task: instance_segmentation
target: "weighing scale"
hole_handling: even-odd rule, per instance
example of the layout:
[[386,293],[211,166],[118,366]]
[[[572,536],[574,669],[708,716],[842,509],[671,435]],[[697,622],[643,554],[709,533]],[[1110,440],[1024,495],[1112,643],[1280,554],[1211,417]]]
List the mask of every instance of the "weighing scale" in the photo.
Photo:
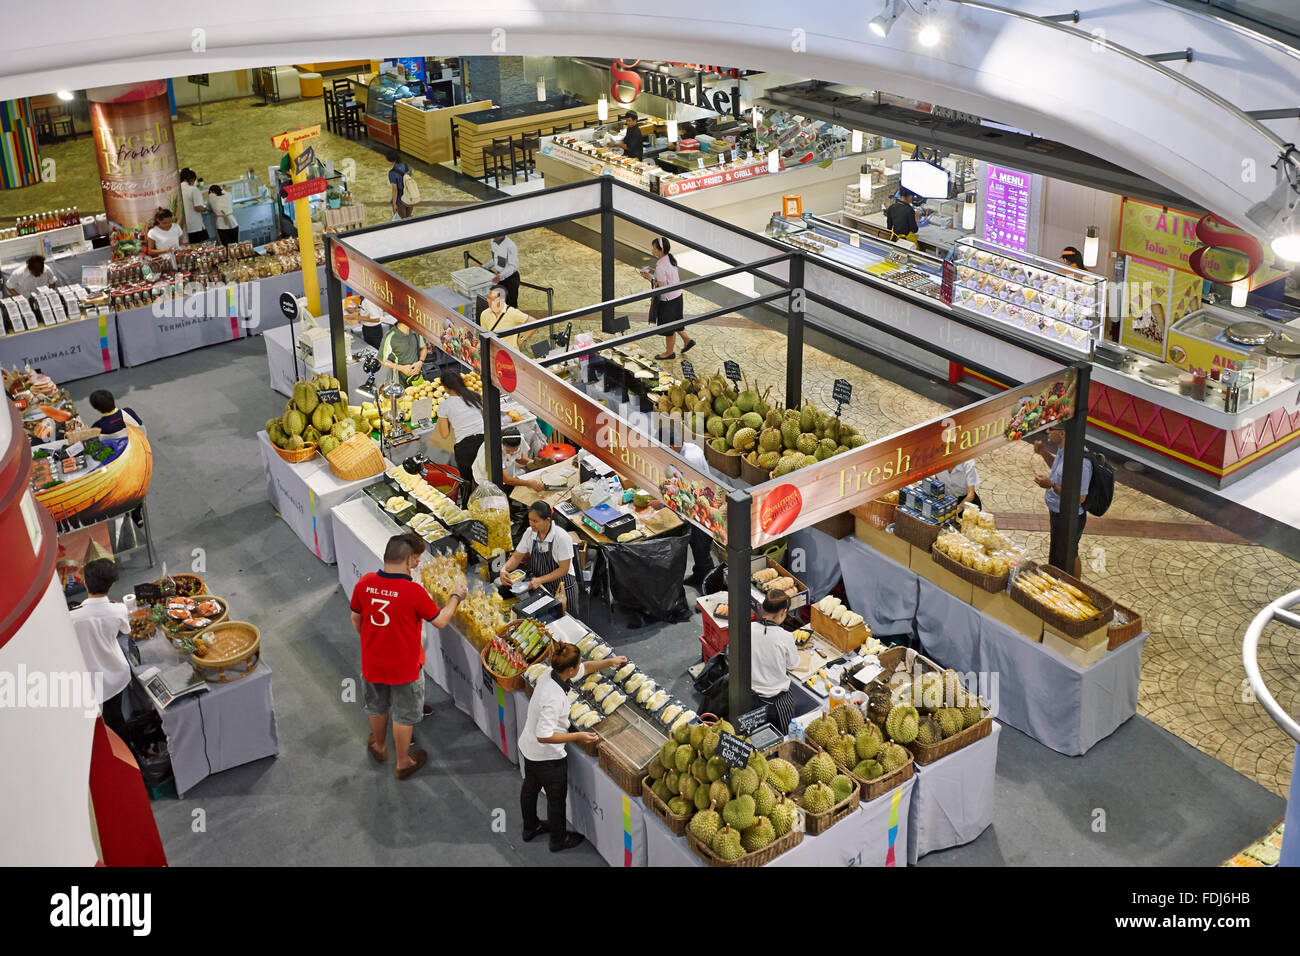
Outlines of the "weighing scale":
[[582,513],[582,522],[588,527],[611,539],[617,539],[618,535],[635,529],[636,521],[634,516],[623,512],[608,504],[603,504]]
[[207,682],[197,675],[192,664],[179,663],[162,672],[158,667],[151,667],[136,675],[136,678],[158,710],[162,710],[179,697],[199,691],[208,690]]
[[542,593],[532,598],[530,603],[526,604],[522,601],[516,608],[517,614],[522,617],[531,618],[541,623],[549,623],[557,620],[564,616],[564,611],[560,602],[549,593],[542,591]]

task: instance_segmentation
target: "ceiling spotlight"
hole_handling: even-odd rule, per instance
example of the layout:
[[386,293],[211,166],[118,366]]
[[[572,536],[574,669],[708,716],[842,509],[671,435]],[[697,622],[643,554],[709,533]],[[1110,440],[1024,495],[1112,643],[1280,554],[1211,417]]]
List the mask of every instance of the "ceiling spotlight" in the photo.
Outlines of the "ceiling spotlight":
[[931,22],[927,22],[922,27],[918,35],[918,39],[922,46],[929,48],[938,45],[941,39],[941,31]]
[[885,38],[899,16],[899,0],[885,0],[880,13],[868,23],[870,31],[880,38]]
[[1300,232],[1293,231],[1280,235],[1273,239],[1270,245],[1272,250],[1276,256],[1290,262],[1300,262]]
[[70,101],[74,99],[74,95],[71,91],[65,90],[60,90],[57,94],[58,98],[63,101]]

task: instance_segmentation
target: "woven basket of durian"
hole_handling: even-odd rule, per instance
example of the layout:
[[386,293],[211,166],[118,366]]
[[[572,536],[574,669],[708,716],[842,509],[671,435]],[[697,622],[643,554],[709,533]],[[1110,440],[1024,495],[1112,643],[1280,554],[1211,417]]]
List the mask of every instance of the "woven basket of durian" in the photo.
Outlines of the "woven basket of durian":
[[1010,590],[1011,598],[1069,637],[1080,637],[1108,624],[1113,615],[1114,601],[1100,591],[1050,565],[1039,567],[1029,564],[1021,567]]
[[976,537],[960,532],[948,532],[938,535],[930,554],[934,562],[959,577],[990,593],[995,593],[1005,589],[1010,568],[1013,562],[1018,562],[1020,556],[1008,547],[1009,542],[998,533],[976,529],[971,532]]

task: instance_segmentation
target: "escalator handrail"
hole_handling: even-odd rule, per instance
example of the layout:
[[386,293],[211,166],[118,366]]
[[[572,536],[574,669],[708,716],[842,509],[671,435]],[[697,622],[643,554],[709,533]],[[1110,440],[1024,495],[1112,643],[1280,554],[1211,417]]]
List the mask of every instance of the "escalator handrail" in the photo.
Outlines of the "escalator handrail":
[[1273,719],[1290,737],[1300,744],[1300,724],[1283,710],[1265,686],[1258,665],[1257,654],[1259,641],[1265,627],[1272,622],[1281,623],[1300,631],[1300,615],[1293,607],[1300,604],[1300,590],[1296,590],[1276,600],[1256,615],[1247,629],[1242,648],[1243,662],[1249,684],[1257,699]]

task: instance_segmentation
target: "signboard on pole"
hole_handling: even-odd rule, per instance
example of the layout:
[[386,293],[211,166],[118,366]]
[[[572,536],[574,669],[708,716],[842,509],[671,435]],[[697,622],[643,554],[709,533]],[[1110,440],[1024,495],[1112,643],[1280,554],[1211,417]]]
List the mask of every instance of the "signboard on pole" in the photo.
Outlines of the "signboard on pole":
[[281,188],[285,201],[294,201],[325,192],[328,185],[327,180],[318,177],[300,182],[292,183]]

